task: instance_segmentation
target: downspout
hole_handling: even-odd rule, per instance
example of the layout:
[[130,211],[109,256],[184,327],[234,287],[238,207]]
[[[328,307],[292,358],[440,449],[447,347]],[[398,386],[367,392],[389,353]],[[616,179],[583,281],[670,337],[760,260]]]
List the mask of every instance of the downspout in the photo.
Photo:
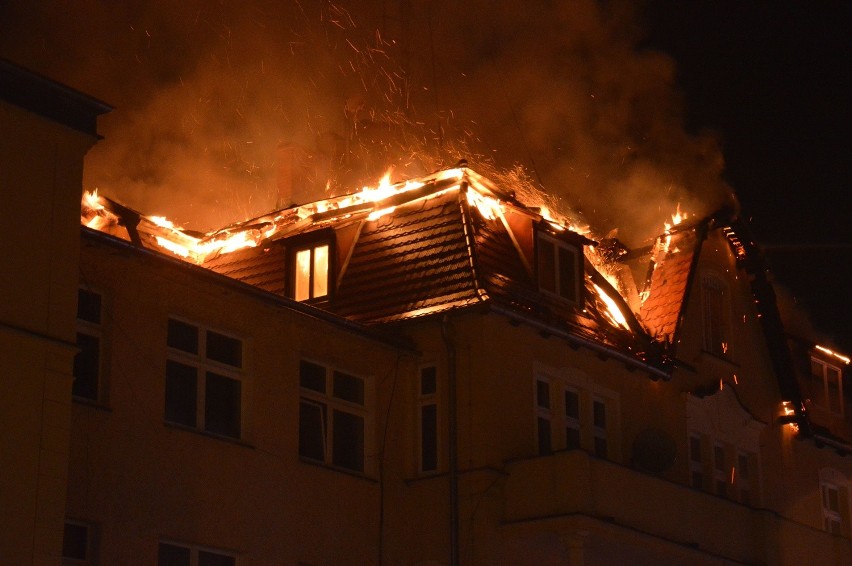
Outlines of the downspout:
[[442,337],[445,345],[447,358],[448,408],[448,426],[449,472],[450,534],[450,566],[459,566],[459,502],[457,441],[458,435],[457,412],[457,392],[456,351],[452,333],[452,327],[448,315],[444,315],[441,325]]

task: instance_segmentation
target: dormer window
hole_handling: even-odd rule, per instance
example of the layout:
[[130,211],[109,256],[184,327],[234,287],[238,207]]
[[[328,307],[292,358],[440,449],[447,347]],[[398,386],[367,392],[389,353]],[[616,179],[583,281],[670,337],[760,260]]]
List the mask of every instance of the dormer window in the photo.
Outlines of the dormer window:
[[322,299],[328,297],[330,288],[330,268],[331,246],[328,241],[321,241],[294,248],[293,252],[290,256],[291,275],[291,297],[298,301],[310,301]]
[[539,288],[546,293],[552,294],[578,304],[580,296],[581,266],[580,260],[581,254],[579,246],[574,245],[540,231],[537,235],[537,267]]
[[813,395],[813,400],[820,405],[832,412],[842,416],[844,413],[844,386],[841,368],[814,356],[811,359],[811,374],[816,386]]

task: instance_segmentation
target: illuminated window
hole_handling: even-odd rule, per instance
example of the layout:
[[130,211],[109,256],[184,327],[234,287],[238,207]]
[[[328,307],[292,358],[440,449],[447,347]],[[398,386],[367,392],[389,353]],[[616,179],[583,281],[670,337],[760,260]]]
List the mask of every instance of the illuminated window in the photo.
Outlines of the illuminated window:
[[729,340],[729,329],[728,292],[725,283],[715,276],[705,275],[702,279],[701,291],[703,324],[703,347],[705,351],[720,356],[727,356]]
[[160,542],[158,548],[158,559],[157,566],[235,566],[237,562],[235,556],[220,550],[169,542]]
[[818,383],[819,394],[814,396],[814,401],[833,412],[842,416],[844,413],[844,396],[842,374],[839,367],[829,364],[815,357],[811,359],[811,372],[813,379]]
[[551,424],[552,418],[551,413],[550,382],[540,379],[536,379],[536,415],[538,455],[546,455],[552,453],[552,437]]
[[314,363],[302,360],[300,364],[300,383],[301,389],[299,427],[299,453],[304,458],[358,472],[364,472],[366,407],[365,398],[365,380],[361,378]]
[[243,347],[242,341],[202,327],[170,318],[168,322],[168,357],[166,365],[165,402],[165,420],[171,423],[183,425],[226,437],[239,438],[241,433],[241,414]]
[[94,526],[90,524],[76,521],[66,521],[64,527],[62,547],[62,566],[82,566],[96,563],[95,556],[96,551],[95,547]]
[[100,294],[84,289],[78,289],[77,323],[77,344],[79,351],[74,358],[73,373],[72,394],[74,398],[96,401],[100,398],[101,353],[102,325],[102,298]]
[[326,242],[300,248],[295,250],[292,257],[292,297],[298,301],[307,301],[321,299],[328,296],[329,292],[330,252],[330,245]]
[[419,472],[432,472],[438,470],[438,433],[437,410],[437,372],[435,366],[421,367],[419,379],[419,427],[420,449]]
[[580,251],[577,247],[542,233],[538,233],[537,240],[537,267],[539,288],[543,291],[563,298],[573,302],[579,302],[580,292],[581,270]]

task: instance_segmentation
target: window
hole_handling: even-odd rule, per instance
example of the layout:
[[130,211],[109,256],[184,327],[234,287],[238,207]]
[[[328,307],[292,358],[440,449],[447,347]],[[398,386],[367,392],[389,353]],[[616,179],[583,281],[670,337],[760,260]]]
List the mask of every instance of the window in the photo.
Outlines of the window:
[[735,482],[740,502],[747,505],[751,504],[751,492],[750,485],[751,465],[750,463],[753,459],[752,455],[740,451],[737,455],[737,464],[735,474]]
[[438,470],[437,389],[437,374],[435,366],[421,367],[419,379],[419,427],[420,449],[419,472],[432,472]]
[[727,288],[723,281],[716,276],[706,275],[702,278],[701,295],[702,299],[703,331],[703,350],[718,356],[726,356],[729,342],[728,321]]
[[825,531],[837,535],[841,534],[840,491],[837,486],[829,483],[822,483],[821,490],[823,517],[823,527]]
[[565,414],[566,449],[577,449],[581,448],[581,442],[580,397],[579,393],[576,389],[570,388],[565,390],[564,396]]
[[299,452],[302,457],[357,472],[364,472],[365,436],[365,379],[314,363],[302,360],[300,364],[300,381],[301,391],[299,425]]
[[77,323],[77,345],[80,351],[76,355],[74,359],[73,371],[72,396],[79,399],[85,399],[95,401],[99,400],[100,393],[101,355],[101,339],[102,299],[100,294],[84,289],[78,289]]
[[65,521],[62,546],[62,564],[67,566],[94,564],[95,558],[94,527],[90,524],[74,521]]
[[167,342],[169,350],[166,366],[165,401],[165,420],[172,423],[183,425],[226,437],[241,438],[241,407],[242,385],[243,347],[242,341],[205,328],[170,318],[168,322]]
[[690,469],[692,486],[696,489],[704,489],[704,467],[702,453],[702,440],[700,436],[695,435],[691,435],[689,439]]
[[580,292],[581,271],[580,252],[577,247],[542,233],[538,233],[537,242],[537,250],[538,282],[541,290],[576,303],[579,302]]
[[307,301],[324,298],[329,295],[330,245],[327,241],[296,249],[292,255],[291,266],[293,275],[291,279],[292,289],[292,297],[298,301]]
[[593,410],[594,454],[599,457],[604,458],[608,456],[607,436],[606,405],[604,399],[594,399],[592,404]]
[[811,373],[813,378],[817,383],[817,388],[820,392],[813,396],[815,397],[814,401],[823,406],[832,412],[842,416],[844,413],[844,396],[842,374],[839,367],[829,364],[815,357],[811,359]]
[[219,550],[168,542],[159,542],[157,566],[236,566],[236,556]]
[[550,382],[540,379],[536,379],[536,404],[537,426],[537,442],[539,455],[546,455],[551,453],[552,449],[551,420]]
[[727,497],[728,472],[724,445],[719,444],[715,444],[713,452],[714,460],[714,483],[716,494],[722,497]]

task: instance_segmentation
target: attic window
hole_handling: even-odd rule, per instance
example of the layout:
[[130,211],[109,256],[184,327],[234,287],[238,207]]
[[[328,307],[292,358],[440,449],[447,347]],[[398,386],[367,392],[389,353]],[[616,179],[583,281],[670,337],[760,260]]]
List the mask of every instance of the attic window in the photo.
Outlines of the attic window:
[[543,233],[539,232],[537,236],[537,269],[539,288],[546,293],[552,294],[576,303],[579,302],[580,278],[580,251],[578,247]]
[[298,301],[307,301],[326,298],[329,294],[330,252],[331,247],[328,241],[314,243],[310,245],[296,248],[291,256],[292,288],[292,298]]
[[819,393],[813,395],[814,401],[831,411],[831,412],[842,416],[844,413],[844,389],[841,369],[816,357],[811,357],[811,375],[816,385],[816,389]]

